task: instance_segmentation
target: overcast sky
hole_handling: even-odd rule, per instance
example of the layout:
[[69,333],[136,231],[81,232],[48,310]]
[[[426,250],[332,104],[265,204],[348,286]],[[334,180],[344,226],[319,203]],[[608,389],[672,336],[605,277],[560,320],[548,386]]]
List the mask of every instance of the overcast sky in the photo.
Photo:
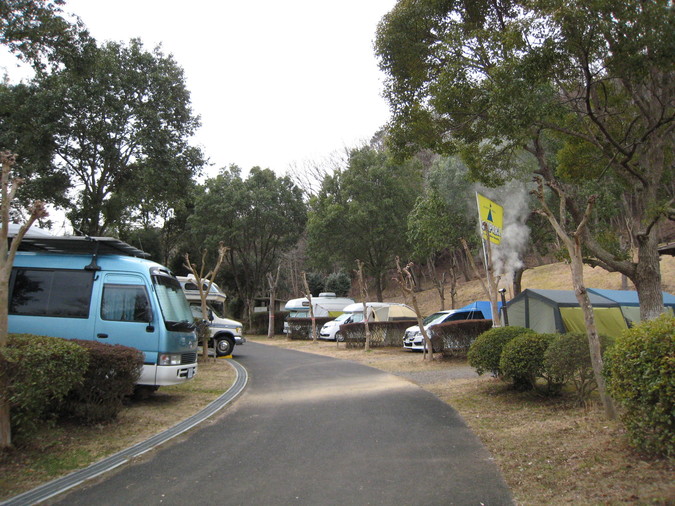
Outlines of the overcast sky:
[[[383,78],[372,49],[377,23],[395,4],[395,0],[343,0],[339,2],[325,2],[318,0],[266,0],[251,2],[228,0],[217,2],[210,0],[67,0],[63,11],[77,13],[97,40],[128,40],[133,37],[140,37],[148,50],[161,43],[164,53],[171,53],[184,70],[195,113],[201,116],[202,126],[195,139],[213,164],[208,174],[213,174],[221,167],[234,163],[247,170],[256,165],[284,174],[292,164],[302,166],[309,161],[321,161],[333,153],[368,140],[389,118],[388,106],[381,95]],[[10,77],[17,72],[9,65]]]

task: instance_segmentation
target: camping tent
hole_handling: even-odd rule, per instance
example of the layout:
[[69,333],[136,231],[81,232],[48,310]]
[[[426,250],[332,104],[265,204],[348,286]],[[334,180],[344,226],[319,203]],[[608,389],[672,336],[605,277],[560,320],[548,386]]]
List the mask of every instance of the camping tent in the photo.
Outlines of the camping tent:
[[[510,325],[526,327],[541,333],[568,332],[585,332],[585,322],[582,310],[573,291],[555,290],[526,289],[507,303],[506,308]],[[597,329],[600,334],[616,337],[628,327],[618,303],[596,294],[588,293],[593,308]]]
[[[489,301],[476,301],[459,309],[458,311],[480,311],[483,315],[484,319],[492,319],[491,312],[491,305]],[[498,310],[500,310],[502,305],[501,301],[498,301]],[[471,319],[470,317],[466,319]]]
[[384,304],[379,307],[372,307],[374,315],[374,321],[391,321],[415,319],[416,318],[416,314],[413,309],[406,305],[398,303],[392,303],[390,304]]
[[[600,289],[588,288],[588,292],[596,294],[618,303],[625,318],[632,323],[637,323],[641,321],[640,314],[640,309],[637,291]],[[662,292],[664,305],[671,313],[675,313],[675,296],[666,292]]]

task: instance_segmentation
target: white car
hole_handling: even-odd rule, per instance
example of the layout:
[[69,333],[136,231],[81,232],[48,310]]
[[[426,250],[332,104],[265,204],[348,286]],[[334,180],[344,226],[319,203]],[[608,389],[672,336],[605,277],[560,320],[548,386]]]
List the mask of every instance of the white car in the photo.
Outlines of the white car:
[[[463,309],[447,310],[434,313],[423,320],[425,330],[429,333],[430,328],[435,325],[446,322],[451,321],[474,319],[483,319],[485,315],[479,310],[473,309],[469,310]],[[404,349],[417,350],[424,350],[424,337],[418,326],[416,325],[406,329],[403,340],[403,345]]]
[[319,338],[325,340],[331,340],[344,341],[339,331],[341,325],[354,322],[363,321],[363,313],[344,313],[333,320],[328,322],[323,325],[320,331]]

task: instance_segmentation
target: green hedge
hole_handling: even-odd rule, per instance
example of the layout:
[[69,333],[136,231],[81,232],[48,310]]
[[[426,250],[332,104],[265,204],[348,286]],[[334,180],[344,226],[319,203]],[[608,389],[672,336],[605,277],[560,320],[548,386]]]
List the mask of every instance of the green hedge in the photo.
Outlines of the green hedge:
[[[246,329],[249,334],[267,335],[269,323],[269,315],[267,311],[263,312],[256,312],[252,314],[252,324],[250,329]],[[275,334],[283,334],[284,322],[289,313],[286,311],[277,311],[275,314]]]
[[[586,334],[578,333],[559,334],[549,345],[544,356],[544,368],[548,375],[565,384],[572,383],[579,403],[583,404],[597,387],[592,365],[588,338]],[[613,343],[610,337],[600,336],[602,353]]]
[[119,345],[111,345],[85,340],[72,340],[87,351],[89,356],[89,363],[84,376],[84,382],[74,388],[69,393],[62,404],[60,411],[63,416],[71,417],[86,423],[97,423],[113,420],[122,408],[124,398],[133,394],[136,383],[140,377],[143,364],[143,353],[137,349]]
[[83,376],[89,364],[89,355],[86,350],[72,341],[58,338],[23,334],[10,334],[7,347],[0,349],[0,373],[7,375],[9,381],[8,390],[13,434],[20,440],[22,436],[34,430],[40,421],[46,420],[52,417],[54,407],[79,383],[83,382]]
[[667,456],[671,459],[675,457],[675,318],[665,314],[655,320],[645,321],[626,331],[617,340],[615,346],[608,351],[605,363],[605,375],[607,379],[609,392],[624,409],[622,417],[634,445],[648,453]]
[[515,388],[519,390],[531,390],[535,387],[537,378],[543,378],[547,380],[549,392],[561,390],[562,384],[560,379],[548,374],[544,367],[544,356],[549,344],[557,338],[559,334],[550,334],[526,333],[517,336],[504,345],[500,360],[500,369],[504,378],[511,379]]
[[477,373],[481,375],[486,372],[490,372],[493,376],[497,377],[503,375],[500,366],[500,359],[504,345],[517,336],[524,334],[532,334],[535,332],[530,329],[514,326],[498,327],[490,329],[479,335],[471,345],[467,356],[470,365],[476,369]]

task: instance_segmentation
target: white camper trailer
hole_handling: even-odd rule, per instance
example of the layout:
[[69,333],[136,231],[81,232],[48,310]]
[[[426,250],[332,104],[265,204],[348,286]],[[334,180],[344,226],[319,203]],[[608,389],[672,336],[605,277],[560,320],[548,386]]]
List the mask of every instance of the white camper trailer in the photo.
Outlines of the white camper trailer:
[[[315,317],[324,317],[329,316],[336,317],[341,314],[346,306],[354,303],[354,299],[342,297],[337,297],[335,293],[331,292],[323,292],[317,297],[312,297],[313,312]],[[307,318],[311,317],[309,300],[306,297],[289,300],[286,304],[284,310],[289,312],[288,318]],[[288,333],[288,323],[284,322],[284,333]]]

